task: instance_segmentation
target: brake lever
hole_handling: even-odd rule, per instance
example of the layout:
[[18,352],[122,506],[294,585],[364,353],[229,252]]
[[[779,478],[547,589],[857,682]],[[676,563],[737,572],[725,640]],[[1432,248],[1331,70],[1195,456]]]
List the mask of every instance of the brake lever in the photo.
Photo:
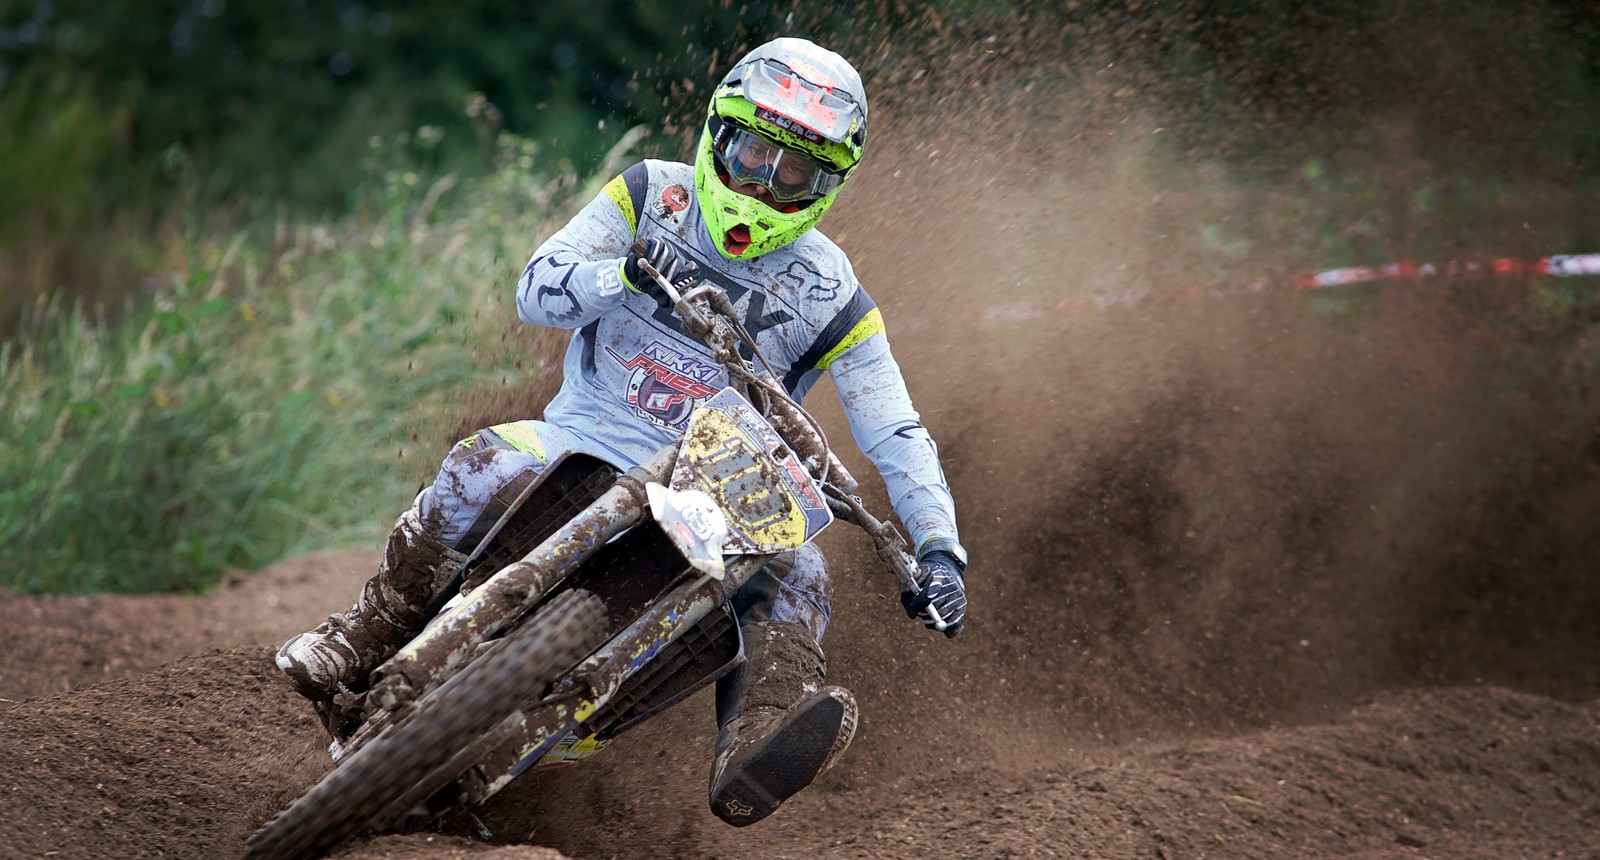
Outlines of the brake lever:
[[892,523],[878,519],[868,510],[860,498],[831,483],[824,486],[825,500],[837,518],[852,523],[868,535],[882,564],[893,573],[901,592],[918,593],[922,586],[919,567],[908,549],[906,539]]

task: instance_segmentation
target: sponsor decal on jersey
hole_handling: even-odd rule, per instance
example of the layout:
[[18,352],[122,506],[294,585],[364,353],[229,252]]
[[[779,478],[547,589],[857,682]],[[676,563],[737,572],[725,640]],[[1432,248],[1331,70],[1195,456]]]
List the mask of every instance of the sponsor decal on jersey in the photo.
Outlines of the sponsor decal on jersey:
[[659,213],[660,217],[668,217],[672,214],[681,212],[689,206],[689,193],[682,185],[673,184],[664,189],[660,199],[660,206]]
[[626,400],[638,416],[659,426],[681,432],[686,428],[690,412],[718,391],[723,371],[721,367],[684,353],[658,342],[652,342],[640,353],[629,358],[607,347],[607,353],[630,373],[626,388]]
[[[552,323],[559,324],[571,323],[581,319],[584,313],[584,307],[575,294],[570,291],[563,280],[562,284],[555,286],[542,285],[537,288],[536,299],[537,303]],[[566,308],[561,308],[564,302]]]
[[601,272],[597,278],[597,291],[602,299],[620,294],[623,289],[622,278],[620,268],[607,268]]

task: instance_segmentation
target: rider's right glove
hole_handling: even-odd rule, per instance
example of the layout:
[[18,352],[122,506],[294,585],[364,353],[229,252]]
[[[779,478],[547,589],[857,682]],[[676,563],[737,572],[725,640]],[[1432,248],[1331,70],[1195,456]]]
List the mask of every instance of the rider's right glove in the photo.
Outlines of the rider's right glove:
[[655,280],[641,269],[638,263],[642,260],[647,261],[666,280],[675,286],[683,284],[694,277],[698,271],[697,264],[664,239],[652,238],[642,243],[635,242],[623,264],[622,271],[624,282],[631,291],[653,297],[660,307],[669,307],[671,303],[665,292]]
[[928,629],[939,630],[942,623],[945,637],[954,638],[962,629],[967,603],[962,564],[950,553],[943,550],[935,550],[925,554],[919,561],[919,567],[923,575],[919,592],[901,592],[902,604],[909,617],[921,620]]

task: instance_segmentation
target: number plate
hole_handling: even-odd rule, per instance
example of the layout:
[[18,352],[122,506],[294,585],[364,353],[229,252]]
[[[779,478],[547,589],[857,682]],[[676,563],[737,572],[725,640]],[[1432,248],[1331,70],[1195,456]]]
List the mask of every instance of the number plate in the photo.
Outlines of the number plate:
[[672,478],[673,489],[698,489],[707,493],[725,513],[730,530],[723,550],[731,554],[769,553],[793,549],[809,541],[833,520],[816,483],[758,411],[732,389],[726,387],[692,415]]

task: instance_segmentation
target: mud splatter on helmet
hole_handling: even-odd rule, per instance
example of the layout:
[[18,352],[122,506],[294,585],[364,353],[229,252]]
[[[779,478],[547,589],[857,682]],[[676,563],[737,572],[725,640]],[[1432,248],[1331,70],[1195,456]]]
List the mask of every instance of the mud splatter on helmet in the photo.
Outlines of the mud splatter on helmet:
[[[749,259],[788,245],[812,228],[833,204],[841,187],[861,159],[866,136],[867,103],[860,75],[843,57],[802,38],[780,38],[756,48],[739,60],[718,85],[712,97],[695,164],[695,182],[698,201],[714,243],[728,259]],[[728,183],[762,186],[771,202],[734,191]]]

